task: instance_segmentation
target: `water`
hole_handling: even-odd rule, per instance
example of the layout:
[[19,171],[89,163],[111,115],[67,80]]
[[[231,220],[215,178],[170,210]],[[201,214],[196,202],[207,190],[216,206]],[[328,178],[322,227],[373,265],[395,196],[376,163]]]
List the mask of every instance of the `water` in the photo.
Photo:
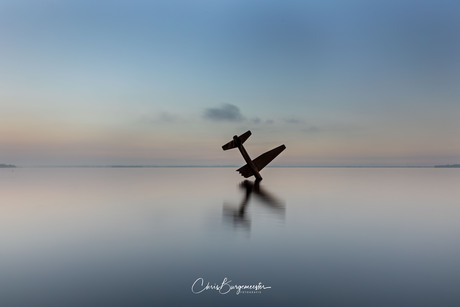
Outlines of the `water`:
[[[202,306],[251,305],[280,306],[451,306],[460,304],[460,242],[460,169],[308,168],[270,168],[263,171],[264,181],[257,187],[252,181],[246,182],[231,168],[24,168],[0,170],[0,306],[133,306],[194,305]],[[255,285],[260,283],[268,288],[246,293],[228,289],[229,285]],[[203,290],[207,283],[220,286],[226,278],[221,294],[215,289]]]

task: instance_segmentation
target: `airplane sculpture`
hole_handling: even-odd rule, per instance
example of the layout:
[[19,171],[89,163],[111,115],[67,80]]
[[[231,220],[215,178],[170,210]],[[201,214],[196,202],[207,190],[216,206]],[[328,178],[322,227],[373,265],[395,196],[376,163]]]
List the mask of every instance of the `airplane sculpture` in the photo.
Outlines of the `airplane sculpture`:
[[248,154],[243,145],[244,142],[248,139],[251,134],[251,131],[248,131],[243,134],[239,136],[234,136],[232,140],[228,143],[222,146],[223,150],[228,150],[237,147],[240,151],[243,157],[247,164],[243,166],[237,170],[243,177],[247,178],[251,176],[255,177],[257,181],[263,180],[259,172],[286,148],[284,144],[271,150],[261,155],[255,159],[251,160]]

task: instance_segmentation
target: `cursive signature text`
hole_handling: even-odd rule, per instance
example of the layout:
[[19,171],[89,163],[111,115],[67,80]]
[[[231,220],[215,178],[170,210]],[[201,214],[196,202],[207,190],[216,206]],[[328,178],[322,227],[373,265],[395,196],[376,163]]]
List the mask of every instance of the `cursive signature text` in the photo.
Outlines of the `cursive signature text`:
[[271,289],[271,286],[266,286],[260,282],[258,284],[248,285],[243,285],[245,284],[239,285],[238,284],[232,285],[231,283],[232,281],[227,279],[227,276],[223,279],[222,283],[218,284],[214,283],[215,284],[210,284],[210,282],[205,283],[202,277],[196,279],[192,285],[191,290],[194,294],[198,294],[203,292],[207,290],[213,290],[217,291],[221,294],[227,294],[232,291],[235,290],[236,295],[239,295],[241,293],[261,293],[261,290]]

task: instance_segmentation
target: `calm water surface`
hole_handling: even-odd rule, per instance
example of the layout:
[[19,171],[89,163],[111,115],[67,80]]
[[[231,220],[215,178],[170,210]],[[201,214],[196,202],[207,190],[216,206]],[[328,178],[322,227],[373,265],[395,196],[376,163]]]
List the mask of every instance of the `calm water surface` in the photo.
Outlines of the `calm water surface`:
[[[460,306],[460,169],[306,168],[271,168],[263,170],[264,179],[259,187],[251,181],[245,182],[232,168],[42,168],[0,169],[0,306],[153,306],[176,305],[219,306],[232,305],[247,306],[257,304],[270,306]],[[260,283],[268,289],[255,290],[228,290],[229,285],[256,285]],[[205,285],[221,285],[226,278],[222,293],[214,289],[205,290]]]

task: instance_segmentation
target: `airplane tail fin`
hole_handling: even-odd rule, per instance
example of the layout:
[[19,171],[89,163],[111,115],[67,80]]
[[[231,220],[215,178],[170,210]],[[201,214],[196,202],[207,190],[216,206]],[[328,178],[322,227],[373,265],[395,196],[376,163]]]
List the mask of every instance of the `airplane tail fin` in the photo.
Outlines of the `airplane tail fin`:
[[[227,150],[237,147],[233,139],[232,141],[231,141],[224,145],[222,147],[223,150]],[[251,130],[250,132],[249,130],[243,134],[239,136],[241,143],[242,144],[248,139],[251,134]]]
[[[252,161],[258,170],[259,171],[261,170],[268,164],[283,151],[286,147],[285,145],[281,145],[281,146],[275,148],[263,154],[256,158]],[[253,175],[253,173],[249,166],[247,164],[237,170],[243,177],[247,178]]]

